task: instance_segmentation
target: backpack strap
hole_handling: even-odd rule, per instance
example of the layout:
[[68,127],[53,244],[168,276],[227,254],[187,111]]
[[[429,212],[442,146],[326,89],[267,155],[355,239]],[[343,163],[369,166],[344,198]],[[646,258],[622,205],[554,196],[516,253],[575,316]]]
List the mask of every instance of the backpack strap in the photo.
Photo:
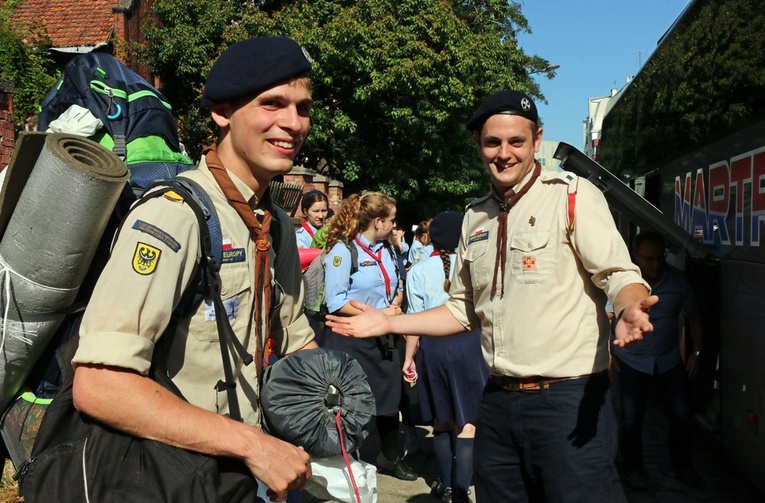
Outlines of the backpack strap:
[[[225,381],[220,379],[214,388],[219,391],[226,390],[228,397],[230,418],[238,421],[242,420],[228,347],[229,343],[233,346],[245,365],[250,364],[253,360],[240,341],[236,338],[227,316],[221,297],[220,267],[222,254],[222,240],[219,220],[207,193],[197,183],[185,178],[158,181],[150,186],[143,198],[136,203],[131,210],[150,199],[172,192],[182,197],[195,214],[200,232],[200,252],[198,256],[193,277],[197,278],[194,287],[190,286],[184,293],[178,308],[174,312],[164,336],[173,335],[176,331],[178,322],[189,307],[199,305],[196,299],[200,296],[214,304]],[[166,374],[165,361],[159,357],[155,363],[159,374]]]

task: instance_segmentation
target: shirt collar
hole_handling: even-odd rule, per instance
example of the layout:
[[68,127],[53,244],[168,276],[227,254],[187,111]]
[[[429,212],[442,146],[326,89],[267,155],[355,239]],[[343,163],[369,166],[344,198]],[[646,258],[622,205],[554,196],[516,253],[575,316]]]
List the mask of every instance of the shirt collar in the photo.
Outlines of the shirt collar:
[[[230,170],[227,167],[226,170],[234,184],[250,207],[255,211],[258,209],[259,200],[256,194]],[[210,179],[215,180],[206,163],[206,159],[203,155],[199,162],[198,169],[204,172]],[[220,192],[223,193],[216,181],[215,185]],[[269,188],[267,192],[271,189]]]

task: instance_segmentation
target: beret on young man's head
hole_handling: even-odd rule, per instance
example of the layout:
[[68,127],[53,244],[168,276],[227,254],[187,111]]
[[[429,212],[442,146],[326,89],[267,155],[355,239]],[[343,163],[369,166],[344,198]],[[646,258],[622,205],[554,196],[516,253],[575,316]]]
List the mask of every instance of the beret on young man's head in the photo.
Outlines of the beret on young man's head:
[[532,99],[523,92],[512,90],[503,90],[492,95],[485,100],[478,108],[466,124],[467,129],[472,132],[480,130],[488,118],[496,114],[502,114],[519,115],[531,121],[536,125],[538,122],[538,114],[536,106]]
[[218,57],[208,74],[201,102],[202,106],[209,107],[214,105],[232,102],[258,93],[294,78],[309,75],[312,62],[306,50],[295,41],[287,37],[258,37],[236,42]]

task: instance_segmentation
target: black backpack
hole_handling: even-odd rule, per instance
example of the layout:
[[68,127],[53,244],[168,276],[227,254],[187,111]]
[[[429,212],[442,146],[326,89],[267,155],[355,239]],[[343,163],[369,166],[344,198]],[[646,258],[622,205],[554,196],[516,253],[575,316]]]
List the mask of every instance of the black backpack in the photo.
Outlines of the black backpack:
[[90,138],[112,151],[126,162],[131,173],[131,185],[144,190],[153,180],[171,178],[193,167],[193,163],[182,153],[172,108],[165,97],[152,85],[108,53],[88,53],[76,56],[66,65],[55,86],[51,89],[42,102],[38,122],[38,131],[46,131],[52,122],[73,105],[78,105],[88,110],[105,125]]

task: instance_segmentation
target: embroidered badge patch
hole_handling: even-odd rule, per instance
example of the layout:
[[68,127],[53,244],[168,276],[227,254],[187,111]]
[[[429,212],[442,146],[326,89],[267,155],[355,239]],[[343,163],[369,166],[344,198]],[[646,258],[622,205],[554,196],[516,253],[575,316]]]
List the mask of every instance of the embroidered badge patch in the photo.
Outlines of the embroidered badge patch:
[[338,256],[335,256],[333,259],[333,266],[336,267],[340,266],[340,265],[342,261],[342,257]]
[[522,258],[522,270],[527,271],[537,270],[536,257],[533,255],[524,255]]
[[138,241],[132,262],[132,265],[135,272],[142,275],[148,275],[153,273],[156,269],[161,253],[159,249],[144,243]]
[[376,262],[372,260],[365,260],[359,264],[359,267],[364,267],[375,266],[376,264]]
[[489,231],[481,231],[469,237],[468,241],[468,245],[485,240],[489,239]]
[[157,239],[163,243],[174,252],[178,252],[181,248],[181,244],[169,234],[161,229],[150,223],[137,219],[132,228],[149,235]]
[[245,248],[226,249],[224,246],[222,254],[222,264],[242,262],[246,260]]
[[[228,319],[234,319],[238,316],[239,300],[237,297],[222,300]],[[204,320],[209,322],[216,321],[216,315],[215,308],[211,301],[205,301],[206,307],[205,306]]]

